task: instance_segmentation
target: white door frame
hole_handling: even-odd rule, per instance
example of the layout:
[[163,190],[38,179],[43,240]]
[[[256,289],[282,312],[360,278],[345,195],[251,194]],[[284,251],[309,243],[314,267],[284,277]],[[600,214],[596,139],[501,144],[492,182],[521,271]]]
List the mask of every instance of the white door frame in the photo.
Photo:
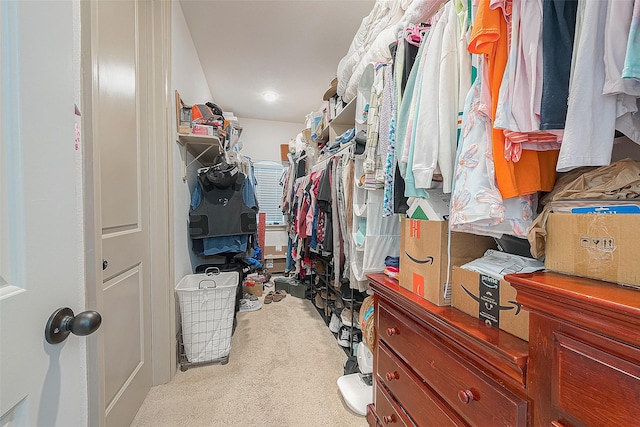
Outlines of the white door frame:
[[[149,100],[153,125],[150,131],[149,180],[156,184],[150,188],[150,238],[152,326],[152,364],[153,386],[168,382],[176,372],[176,344],[173,250],[173,164],[171,156],[173,143],[172,138],[173,97],[171,89],[171,2],[152,0],[152,50],[149,54],[153,72],[148,78],[152,96]],[[83,180],[84,184],[86,301],[88,306],[101,308],[103,303],[96,291],[96,283],[102,283],[101,234],[99,228],[100,198],[95,195],[94,188],[99,162],[93,149],[91,111],[93,71],[91,61],[92,42],[91,38],[92,2],[84,1],[80,3],[83,124]],[[101,340],[91,340],[87,347],[89,426],[103,426],[105,413],[104,381],[102,368],[104,351]]]

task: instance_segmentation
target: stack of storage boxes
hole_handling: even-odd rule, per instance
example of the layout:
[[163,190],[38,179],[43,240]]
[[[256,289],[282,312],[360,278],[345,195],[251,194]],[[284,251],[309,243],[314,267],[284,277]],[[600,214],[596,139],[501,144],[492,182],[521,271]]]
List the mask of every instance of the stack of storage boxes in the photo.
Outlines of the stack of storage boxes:
[[402,219],[400,262],[400,285],[436,305],[441,306],[450,305],[493,326],[498,327],[523,339],[528,341],[528,313],[515,304],[515,291],[509,283],[494,277],[459,268],[460,266],[483,256],[486,250],[497,248],[493,238],[466,233],[449,232],[447,221],[430,221],[411,219]]

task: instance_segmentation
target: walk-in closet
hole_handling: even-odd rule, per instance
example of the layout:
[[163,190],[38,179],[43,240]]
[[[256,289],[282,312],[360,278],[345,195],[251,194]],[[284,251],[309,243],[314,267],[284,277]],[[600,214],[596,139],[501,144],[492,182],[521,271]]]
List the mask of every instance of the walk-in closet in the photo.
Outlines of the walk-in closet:
[[640,272],[636,232],[640,227],[640,0],[385,0],[259,1],[205,0],[33,1],[1,0],[0,5],[1,117],[0,185],[0,424],[8,426],[202,427],[209,426],[539,426],[572,427],[637,425],[640,411]]

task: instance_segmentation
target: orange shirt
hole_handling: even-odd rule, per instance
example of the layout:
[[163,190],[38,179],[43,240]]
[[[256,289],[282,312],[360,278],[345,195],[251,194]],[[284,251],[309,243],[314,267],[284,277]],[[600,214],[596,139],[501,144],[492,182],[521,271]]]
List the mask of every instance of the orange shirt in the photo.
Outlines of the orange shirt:
[[[523,150],[520,160],[515,163],[506,159],[504,153],[505,139],[503,129],[492,129],[492,141],[493,155],[497,184],[503,198],[509,198],[534,193],[538,191],[551,191],[555,182],[555,171],[558,155],[558,150],[546,151],[539,151]],[[473,25],[470,44],[468,48],[469,52],[476,54],[484,54],[487,61],[492,105],[492,121],[495,121],[500,86],[506,66],[508,57],[508,31],[502,8],[490,9],[490,0],[480,0]]]

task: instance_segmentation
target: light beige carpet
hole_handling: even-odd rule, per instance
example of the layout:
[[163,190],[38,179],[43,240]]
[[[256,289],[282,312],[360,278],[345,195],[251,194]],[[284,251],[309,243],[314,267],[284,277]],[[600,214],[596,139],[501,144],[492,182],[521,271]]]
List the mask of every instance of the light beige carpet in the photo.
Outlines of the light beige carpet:
[[184,372],[178,371],[170,383],[152,388],[131,425],[137,427],[147,426],[152,427],[259,426],[300,427],[327,426],[362,427],[367,426],[365,419],[352,413],[343,401],[335,381],[342,375],[346,356],[310,301],[289,296],[281,301],[263,305],[262,310],[238,314],[238,325],[232,340],[232,347],[228,364],[193,367]]

